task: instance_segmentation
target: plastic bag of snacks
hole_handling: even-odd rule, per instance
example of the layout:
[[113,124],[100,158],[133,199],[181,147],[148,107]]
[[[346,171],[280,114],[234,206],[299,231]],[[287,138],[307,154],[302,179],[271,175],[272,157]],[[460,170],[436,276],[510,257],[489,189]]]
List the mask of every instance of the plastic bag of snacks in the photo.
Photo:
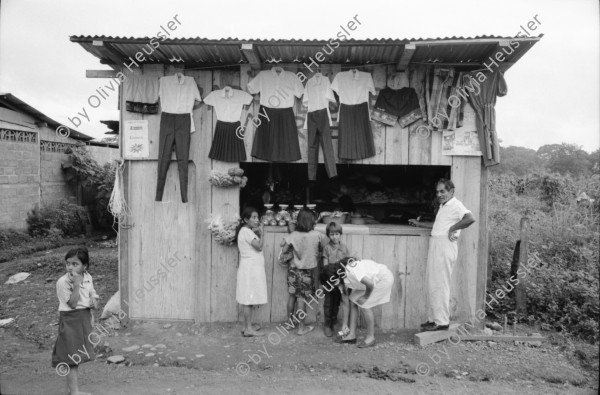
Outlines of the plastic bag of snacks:
[[[213,170],[209,178],[209,182],[213,185],[217,187],[231,187],[239,184],[241,188],[245,187],[248,180],[247,176],[234,175],[223,173]],[[243,175],[243,169],[236,169],[242,171]],[[235,169],[229,169],[232,170],[237,170]]]
[[240,177],[244,175],[244,170],[240,168],[231,168],[229,169],[228,170],[228,175],[233,176],[238,176]]

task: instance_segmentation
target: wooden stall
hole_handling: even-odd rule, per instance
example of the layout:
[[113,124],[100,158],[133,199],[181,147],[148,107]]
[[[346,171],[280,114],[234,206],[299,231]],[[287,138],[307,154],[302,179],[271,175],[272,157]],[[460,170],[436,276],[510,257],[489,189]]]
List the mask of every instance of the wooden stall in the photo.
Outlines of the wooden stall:
[[[173,153],[162,203],[155,201],[160,114],[146,115],[125,111],[124,98],[121,94],[121,126],[126,120],[145,119],[149,122],[150,154],[147,159],[125,161],[125,195],[132,214],[129,223],[121,227],[119,237],[119,282],[125,311],[131,319],[186,320],[201,322],[228,322],[240,320],[240,312],[235,297],[238,250],[234,247],[220,245],[212,237],[207,225],[211,214],[240,212],[240,188],[216,188],[207,183],[211,170],[225,171],[236,165],[208,159],[216,118],[211,107],[203,104],[192,112],[197,131],[192,134],[189,164],[188,203],[181,203],[176,161]],[[281,40],[249,41],[239,40],[175,39],[166,41],[138,67],[126,67],[148,39],[97,37],[71,37],[71,41],[76,42],[115,70],[112,74],[89,71],[89,77],[127,77],[133,74],[160,77],[180,72],[195,79],[202,96],[227,85],[245,90],[248,83],[261,69],[268,69],[276,64],[296,73],[311,74],[306,65],[328,41]],[[451,320],[459,322],[473,321],[476,310],[483,308],[487,270],[487,170],[478,156],[442,156],[442,134],[436,131],[425,135],[415,132],[421,121],[403,129],[397,124],[393,127],[372,121],[376,156],[351,163],[376,165],[445,166],[456,187],[455,196],[473,212],[478,223],[463,232],[459,242],[459,259],[454,271],[451,301]],[[376,310],[376,325],[383,329],[414,328],[426,320],[426,294],[425,269],[430,231],[402,225],[345,225],[343,239],[353,255],[373,259],[387,265],[395,275],[392,301]],[[480,68],[495,51],[509,44],[507,39],[488,37],[468,39],[405,40],[346,40],[320,66],[320,72],[332,79],[337,72],[353,67],[372,74],[377,92],[385,86],[388,77],[400,70],[409,71],[411,87],[420,84],[415,71],[434,63],[467,70]],[[276,263],[280,242],[287,229],[283,227],[266,227],[264,248],[270,303],[259,308],[257,320],[264,322],[281,322],[286,316],[287,291],[285,270]],[[302,158],[298,163],[307,163],[307,135],[302,127],[306,111],[297,100],[295,110]],[[519,45],[501,66],[504,71],[514,64],[539,38],[513,38]],[[249,122],[244,142],[249,160],[254,133],[253,124]],[[475,130],[475,114],[467,105],[464,127]],[[243,123],[247,116],[256,117],[259,107],[256,97],[243,116]],[[318,318],[316,309],[309,313],[309,321]],[[158,281],[150,281],[163,271]],[[317,230],[324,231],[324,225],[318,225]]]

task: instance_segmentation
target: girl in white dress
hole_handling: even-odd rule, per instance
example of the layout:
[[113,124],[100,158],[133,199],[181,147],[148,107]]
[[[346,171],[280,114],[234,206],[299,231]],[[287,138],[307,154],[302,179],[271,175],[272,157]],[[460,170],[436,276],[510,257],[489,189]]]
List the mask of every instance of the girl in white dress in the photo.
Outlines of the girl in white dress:
[[[356,343],[356,331],[358,312],[358,306],[364,315],[367,325],[367,336],[358,346],[359,348],[372,347],[377,343],[374,334],[374,318],[373,307],[390,302],[392,288],[394,281],[394,276],[387,266],[368,259],[357,260],[351,256],[343,259],[338,263],[339,269],[335,272],[343,280],[340,284],[341,292],[346,292],[347,288],[351,290],[349,297],[342,300],[344,314],[343,331],[346,335],[341,339],[341,343]],[[348,328],[348,309],[350,324]]]
[[260,223],[257,210],[252,207],[247,207],[242,211],[241,222],[237,230],[237,243],[240,254],[239,266],[237,274],[236,301],[243,306],[243,310],[245,325],[242,335],[246,337],[257,336],[262,336],[265,334],[258,332],[260,326],[256,325],[252,325],[253,308],[258,305],[267,303],[267,287],[264,256],[262,251],[263,245],[263,227]]

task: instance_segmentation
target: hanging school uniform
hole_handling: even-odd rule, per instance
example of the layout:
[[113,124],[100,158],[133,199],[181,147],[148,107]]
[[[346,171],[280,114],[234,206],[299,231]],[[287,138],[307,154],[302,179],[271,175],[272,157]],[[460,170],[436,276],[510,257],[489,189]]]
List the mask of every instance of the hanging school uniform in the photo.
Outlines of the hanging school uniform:
[[188,169],[189,147],[191,138],[190,134],[195,131],[192,118],[192,112],[195,101],[202,101],[199,91],[194,78],[184,76],[180,72],[175,75],[160,78],[159,95],[162,112],[160,124],[157,185],[155,201],[162,201],[163,192],[171,156],[171,151],[175,148],[178,165],[178,169],[182,202],[187,202]]
[[336,75],[330,88],[338,94],[340,101],[340,108],[338,118],[339,125],[338,148],[338,155],[340,159],[345,159],[354,160],[367,158],[375,155],[374,140],[370,120],[368,102],[370,93],[374,95],[376,93],[372,77],[370,73],[354,70],[345,72],[341,72]]
[[223,89],[214,91],[204,98],[204,102],[214,108],[217,119],[217,123],[215,127],[214,135],[210,151],[208,155],[211,159],[227,162],[241,162],[246,161],[246,155],[243,137],[237,134],[238,129],[241,126],[240,121],[243,106],[248,105],[252,102],[252,96],[245,92],[229,87]]
[[335,102],[335,98],[328,78],[320,73],[318,73],[308,80],[304,89],[303,100],[303,104],[308,107],[307,118],[305,126],[308,130],[308,180],[316,180],[318,161],[319,144],[322,147],[326,170],[329,178],[337,176],[336,163],[331,136],[331,117],[329,111],[329,102]]
[[286,71],[279,67],[275,67],[270,70],[263,70],[247,85],[248,91],[252,94],[260,93],[260,105],[259,114],[264,114],[255,133],[251,155],[256,158],[263,160],[277,162],[289,162],[301,159],[297,129],[294,112],[292,108],[294,104],[294,97],[302,97],[304,87],[296,74]]

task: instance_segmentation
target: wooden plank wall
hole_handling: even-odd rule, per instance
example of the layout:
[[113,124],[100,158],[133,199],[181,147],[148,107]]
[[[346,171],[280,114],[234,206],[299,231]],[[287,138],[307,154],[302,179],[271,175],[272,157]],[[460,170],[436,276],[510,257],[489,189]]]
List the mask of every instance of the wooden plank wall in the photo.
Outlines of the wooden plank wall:
[[[144,115],[123,111],[123,120],[136,119],[148,119],[151,147],[151,157],[147,160],[129,161],[128,200],[132,214],[131,227],[128,231],[129,263],[128,267],[129,283],[128,298],[131,318],[186,320],[195,319],[195,269],[196,255],[194,242],[197,218],[195,214],[196,190],[196,168],[192,157],[188,165],[188,204],[181,203],[177,161],[172,161],[169,169],[162,202],[155,202],[157,171],[158,140],[160,115]],[[160,65],[149,65],[144,67],[143,74],[159,77],[175,73],[178,69],[170,68],[166,70]],[[139,74],[142,70],[137,69],[133,72]]]
[[[235,321],[238,317],[238,306],[235,297],[238,255],[239,255],[237,248],[229,246],[224,246],[213,240],[212,251],[212,263],[210,287],[211,291],[211,321]],[[231,220],[233,216],[239,214],[239,187],[225,188],[212,187],[212,215],[220,214],[227,220]],[[221,70],[213,72],[212,90],[218,90],[228,86],[239,88],[240,82],[240,72]],[[229,163],[212,160],[212,169],[225,174],[229,168],[239,167],[239,163]],[[213,135],[217,120],[213,109],[211,129],[202,133]],[[203,181],[208,189],[208,181]]]
[[[474,316],[476,310],[479,250],[484,247],[487,252],[487,233],[483,234],[480,241],[480,227],[478,222],[462,231],[458,243],[458,259],[453,271],[451,290],[450,315],[451,320],[459,318],[463,321]],[[481,157],[453,156],[451,176],[455,186],[455,195],[473,214],[477,222],[482,220],[479,218],[481,203],[481,184],[482,180],[481,165]]]
[[[197,218],[195,236],[194,240],[196,257],[194,278],[195,302],[195,310],[194,317],[197,322],[211,322],[211,303],[214,296],[209,282],[212,276],[212,259],[213,245],[211,233],[207,226],[212,207],[212,188],[206,186],[212,167],[212,162],[208,156],[212,140],[211,130],[213,122],[213,111],[207,106],[203,104],[193,112],[196,131],[192,136],[190,155],[196,165],[196,207],[195,214]],[[204,99],[211,90],[213,82],[212,71],[200,70],[189,70],[184,73],[194,78]]]

